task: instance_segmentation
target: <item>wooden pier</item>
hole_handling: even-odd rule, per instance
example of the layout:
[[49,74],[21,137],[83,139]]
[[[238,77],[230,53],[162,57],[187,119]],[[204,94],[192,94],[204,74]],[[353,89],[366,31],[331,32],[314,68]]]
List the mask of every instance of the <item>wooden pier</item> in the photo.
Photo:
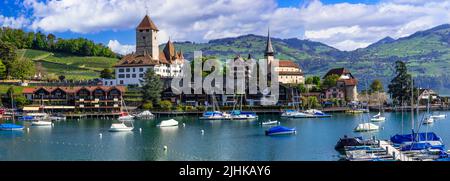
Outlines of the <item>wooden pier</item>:
[[386,151],[387,154],[391,156],[394,160],[403,161],[414,161],[413,159],[408,156],[404,154],[400,151],[398,150],[394,147],[388,142],[383,140],[379,140],[379,146]]

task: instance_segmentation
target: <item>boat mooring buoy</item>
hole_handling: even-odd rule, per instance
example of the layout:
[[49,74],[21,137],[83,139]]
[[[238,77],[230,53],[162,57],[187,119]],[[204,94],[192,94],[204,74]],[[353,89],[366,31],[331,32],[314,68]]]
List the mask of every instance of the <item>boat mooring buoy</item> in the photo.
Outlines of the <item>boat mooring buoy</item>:
[[183,125],[183,127],[187,126],[184,124],[186,123],[181,124]]
[[201,132],[202,136],[204,134],[204,130],[202,128]]
[[99,137],[102,138],[102,133],[99,133]]
[[165,144],[163,148],[165,150],[165,152],[168,148]]
[[28,126],[27,131],[28,133],[30,129],[30,128]]
[[142,128],[139,128],[139,131],[142,132]]

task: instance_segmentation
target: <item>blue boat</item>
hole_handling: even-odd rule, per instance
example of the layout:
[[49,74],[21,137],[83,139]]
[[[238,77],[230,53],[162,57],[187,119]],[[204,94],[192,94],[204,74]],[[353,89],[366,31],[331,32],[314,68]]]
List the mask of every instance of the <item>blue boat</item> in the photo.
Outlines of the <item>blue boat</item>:
[[36,120],[34,116],[22,116],[17,119],[20,121],[32,121]]
[[0,124],[0,130],[5,131],[10,131],[23,130],[24,128],[25,127],[21,125],[11,124]]
[[273,135],[277,135],[292,134],[296,134],[296,129],[294,128],[289,128],[281,126],[275,126],[277,127],[273,127],[265,131],[265,134],[269,136]]
[[444,150],[445,148],[441,138],[436,134],[433,132],[429,132],[425,133],[421,133],[403,134],[404,135],[398,134],[391,137],[391,142],[400,146],[401,151],[421,150],[434,149]]

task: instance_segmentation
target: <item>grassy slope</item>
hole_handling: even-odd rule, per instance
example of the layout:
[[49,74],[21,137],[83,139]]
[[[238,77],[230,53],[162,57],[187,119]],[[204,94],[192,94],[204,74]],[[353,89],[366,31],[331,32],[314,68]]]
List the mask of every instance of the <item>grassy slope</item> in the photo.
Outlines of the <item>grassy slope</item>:
[[36,64],[42,66],[43,70],[48,74],[65,75],[67,79],[82,80],[98,78],[101,70],[105,68],[111,68],[118,60],[114,58],[98,57],[83,57],[65,54],[59,53],[53,53],[44,51],[24,49],[18,51],[18,55],[34,60]]

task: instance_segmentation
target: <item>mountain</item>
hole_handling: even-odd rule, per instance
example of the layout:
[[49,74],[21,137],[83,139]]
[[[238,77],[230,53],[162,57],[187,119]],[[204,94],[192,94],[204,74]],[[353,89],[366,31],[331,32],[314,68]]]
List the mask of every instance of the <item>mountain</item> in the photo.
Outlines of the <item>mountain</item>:
[[[385,86],[385,88],[394,75],[394,62],[398,60],[405,61],[420,87],[432,88],[450,93],[450,24],[445,24],[426,30],[417,32],[409,36],[397,39],[389,37],[384,38],[366,47],[352,51],[342,51],[322,43],[308,40],[301,40],[296,38],[286,39],[272,38],[273,45],[278,59],[288,59],[296,61],[303,69],[306,75],[324,75],[329,69],[339,67],[347,67],[360,81],[360,88],[364,87],[365,83],[369,84],[373,79],[381,79]],[[192,59],[194,50],[201,50],[205,56],[213,56],[223,59],[228,59],[240,55],[246,57],[249,53],[255,58],[262,58],[265,49],[266,37],[251,34],[232,38],[227,38],[212,40],[206,43],[180,42],[175,43],[177,50],[182,50],[186,58]]]

